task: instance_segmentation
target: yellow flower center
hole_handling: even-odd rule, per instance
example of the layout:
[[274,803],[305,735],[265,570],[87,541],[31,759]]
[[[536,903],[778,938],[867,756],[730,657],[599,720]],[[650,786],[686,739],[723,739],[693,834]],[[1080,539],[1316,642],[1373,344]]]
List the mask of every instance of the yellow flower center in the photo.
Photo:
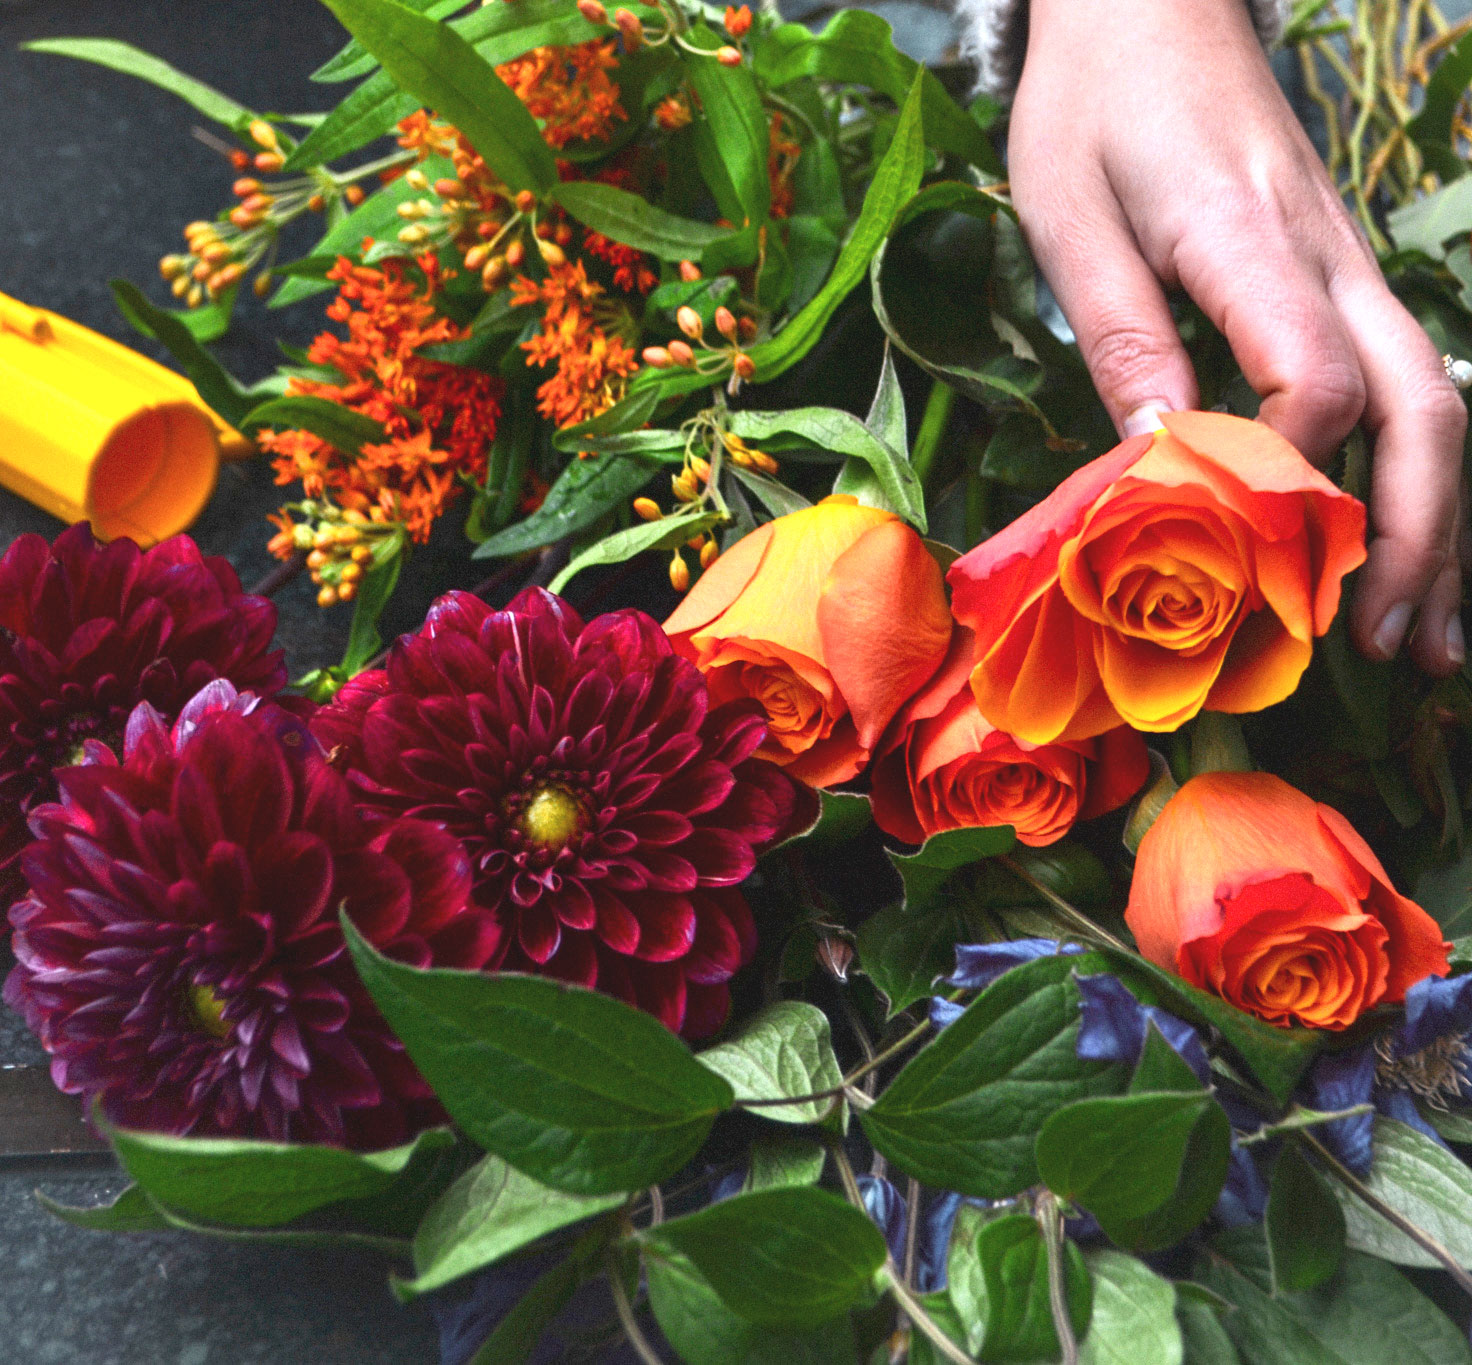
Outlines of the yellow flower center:
[[548,786],[537,791],[521,812],[519,823],[523,833],[529,841],[545,848],[562,848],[569,844],[586,826],[587,810],[576,795],[561,786]]
[[232,1026],[224,1017],[225,1002],[210,986],[195,983],[188,991],[188,1003],[195,1023],[203,1032],[222,1040],[229,1036]]

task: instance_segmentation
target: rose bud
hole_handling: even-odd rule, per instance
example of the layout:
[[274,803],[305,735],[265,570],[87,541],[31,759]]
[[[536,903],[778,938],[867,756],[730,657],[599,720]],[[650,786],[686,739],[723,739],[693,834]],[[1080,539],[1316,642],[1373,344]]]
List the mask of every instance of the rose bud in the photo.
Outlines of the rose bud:
[[969,686],[975,637],[963,627],[956,628],[945,664],[900,712],[887,733],[873,764],[871,798],[875,821],[886,832],[913,844],[952,828],[1013,825],[1020,843],[1039,847],[1060,840],[1076,823],[1119,807],[1140,789],[1149,774],[1149,759],[1142,737],[1123,726],[1096,738],[1037,746],[1018,741],[991,726],[979,712]]
[[1410,986],[1427,977],[1447,975],[1449,946],[1436,922],[1420,906],[1396,892],[1379,860],[1342,815],[1267,773],[1213,772],[1192,778],[1169,801],[1140,844],[1126,918],[1144,956],[1247,1012],[1280,1026],[1298,1023],[1321,1029],[1343,1030],[1376,1004],[1401,1002]]
[[768,522],[721,554],[664,626],[676,649],[705,673],[714,702],[756,700],[768,719],[769,735],[760,752],[812,786],[825,786],[852,778],[863,769],[887,725],[909,697],[933,674],[945,656],[953,633],[940,570],[916,531],[889,512],[859,505],[852,496],[832,496],[813,507]]
[[1337,610],[1342,578],[1364,561],[1365,507],[1312,468],[1293,447],[1261,423],[1222,414],[1187,412],[1164,415],[1165,430],[1133,438],[1071,476],[1048,498],[956,562],[950,570],[955,616],[978,635],[972,685],[983,714],[1002,730],[1033,743],[1088,738],[1125,723],[1146,731],[1173,731],[1203,709],[1249,713],[1291,695],[1311,658],[1313,638],[1326,632]]

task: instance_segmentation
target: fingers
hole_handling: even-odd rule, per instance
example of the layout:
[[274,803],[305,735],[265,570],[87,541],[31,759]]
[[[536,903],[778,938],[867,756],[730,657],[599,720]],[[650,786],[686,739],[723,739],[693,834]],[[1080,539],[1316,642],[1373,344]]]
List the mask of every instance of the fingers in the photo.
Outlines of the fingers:
[[[1040,219],[1061,228],[1029,235],[1030,244],[1077,338],[1094,384],[1121,435],[1128,437],[1157,428],[1157,412],[1193,408],[1197,401],[1197,382],[1158,279],[1143,257],[1131,231],[1120,217],[1082,211],[1076,204],[1064,212],[1054,211]],[[1114,204],[1112,193],[1095,202]]]
[[1465,651],[1459,614],[1461,574],[1458,540],[1463,444],[1467,426],[1466,403],[1445,375],[1439,355],[1423,330],[1374,274],[1354,270],[1333,289],[1358,352],[1367,395],[1365,424],[1375,441],[1370,506],[1373,536],[1367,565],[1357,584],[1350,625],[1357,645],[1372,657],[1391,658],[1399,649],[1418,611],[1412,654],[1429,673],[1446,674],[1460,667]]

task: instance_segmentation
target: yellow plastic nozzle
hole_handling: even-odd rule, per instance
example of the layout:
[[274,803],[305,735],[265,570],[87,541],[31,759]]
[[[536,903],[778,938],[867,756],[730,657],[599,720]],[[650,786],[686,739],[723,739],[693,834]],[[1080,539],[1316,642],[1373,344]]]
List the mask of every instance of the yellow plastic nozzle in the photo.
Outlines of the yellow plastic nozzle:
[[127,348],[69,320],[0,294],[0,484],[67,522],[88,520],[102,540],[127,535],[145,546],[181,531],[197,517],[213,492],[222,455],[236,459],[253,451],[248,441],[210,412],[188,380]]

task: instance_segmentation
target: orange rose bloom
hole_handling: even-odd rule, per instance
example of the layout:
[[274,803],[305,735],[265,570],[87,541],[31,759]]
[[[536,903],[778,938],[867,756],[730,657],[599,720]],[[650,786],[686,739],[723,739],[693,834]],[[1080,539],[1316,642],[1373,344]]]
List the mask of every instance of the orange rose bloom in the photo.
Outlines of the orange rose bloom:
[[958,626],[943,669],[902,709],[881,744],[872,769],[872,805],[876,823],[887,832],[912,844],[953,828],[1012,825],[1020,842],[1039,847],[1059,840],[1076,823],[1120,806],[1144,784],[1150,766],[1143,738],[1123,726],[1098,738],[1037,746],[1018,741],[991,726],[980,713],[969,686],[975,640],[970,631]]
[[1164,431],[1131,439],[1074,474],[1039,505],[956,562],[950,570],[955,617],[976,631],[978,658],[971,682],[981,711],[998,727],[1032,743],[1088,738],[1125,723],[1147,731],[1173,731],[1204,708],[1229,712],[1258,711],[1291,695],[1311,658],[1313,638],[1326,632],[1337,610],[1342,578],[1364,561],[1364,507],[1312,468],[1290,445],[1261,423],[1209,412],[1166,414]]
[[1269,1023],[1341,1030],[1375,1004],[1400,1002],[1409,986],[1430,975],[1447,975],[1449,948],[1437,923],[1420,907],[1394,890],[1381,863],[1342,815],[1268,774],[1217,772],[1194,777],[1173,796],[1140,844],[1126,919],[1145,957]]
[[770,521],[719,556],[664,625],[677,652],[692,660],[706,676],[713,704],[752,698],[768,717],[769,737],[759,754],[787,767],[792,775],[818,788],[851,779],[863,769],[884,730],[900,707],[935,671],[945,656],[953,630],[941,571],[916,531],[889,512],[860,505],[851,496],[832,496],[814,507]]

